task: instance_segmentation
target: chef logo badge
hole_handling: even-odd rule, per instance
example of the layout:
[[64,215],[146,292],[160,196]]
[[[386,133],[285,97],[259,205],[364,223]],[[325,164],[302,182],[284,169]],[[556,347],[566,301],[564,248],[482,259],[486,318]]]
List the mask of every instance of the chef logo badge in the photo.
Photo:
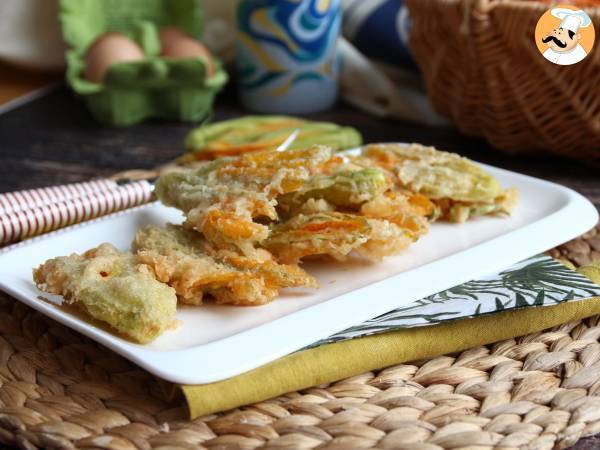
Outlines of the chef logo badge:
[[578,63],[590,53],[594,44],[595,34],[594,27],[590,18],[586,12],[570,5],[559,5],[547,11],[540,17],[535,30],[535,38],[538,49],[547,60],[558,65],[570,65]]

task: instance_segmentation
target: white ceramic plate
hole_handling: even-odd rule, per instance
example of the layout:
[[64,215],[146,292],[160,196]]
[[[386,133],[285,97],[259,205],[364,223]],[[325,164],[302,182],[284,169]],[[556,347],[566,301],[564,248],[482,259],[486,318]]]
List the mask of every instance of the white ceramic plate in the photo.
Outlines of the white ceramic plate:
[[179,308],[177,315],[182,324],[175,330],[167,332],[148,345],[136,345],[94,326],[56,305],[40,300],[39,295],[59,302],[60,298],[41,293],[32,282],[30,270],[48,258],[82,251],[107,241],[122,249],[128,249],[137,228],[150,223],[180,222],[183,216],[177,211],[155,203],[55,232],[12,247],[0,255],[0,288],[26,304],[105,345],[158,376],[173,382],[192,384],[208,383],[228,378],[270,362],[339,331],[408,303],[467,281],[499,271],[519,261],[576,237],[595,225],[598,215],[593,205],[574,191],[552,183],[489,166],[484,166],[506,186],[517,186],[521,195],[520,203],[510,218],[485,217],[461,225],[438,223],[432,225],[430,232],[403,254],[378,264],[370,264],[353,261],[345,263],[306,264],[305,268],[320,281],[320,290],[298,289],[287,291],[269,305],[251,308],[212,305]]

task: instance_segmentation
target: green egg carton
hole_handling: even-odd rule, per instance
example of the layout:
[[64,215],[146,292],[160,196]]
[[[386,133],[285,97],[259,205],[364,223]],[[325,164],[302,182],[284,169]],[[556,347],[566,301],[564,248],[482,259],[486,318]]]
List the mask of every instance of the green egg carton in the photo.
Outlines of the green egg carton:
[[[159,29],[174,25],[197,39],[202,32],[202,13],[199,1],[191,0],[60,0],[60,17],[64,39],[70,48],[66,53],[67,67],[66,78],[68,83],[75,92],[84,98],[91,113],[101,123],[117,126],[128,126],[152,117],[188,121],[198,121],[207,117],[210,113],[215,95],[227,81],[227,75],[220,62],[214,58],[215,72],[210,78],[206,77],[207,64],[200,58],[190,58],[180,59],[160,57]],[[145,54],[145,59],[140,61],[115,63],[107,71],[102,84],[93,83],[83,77],[86,50],[97,37],[109,31],[121,32],[137,43]]]

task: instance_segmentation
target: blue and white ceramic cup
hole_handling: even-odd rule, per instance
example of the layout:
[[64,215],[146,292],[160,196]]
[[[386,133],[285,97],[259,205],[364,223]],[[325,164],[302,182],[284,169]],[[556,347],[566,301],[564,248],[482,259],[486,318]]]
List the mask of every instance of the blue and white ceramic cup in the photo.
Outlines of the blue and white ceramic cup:
[[339,62],[336,50],[341,21],[340,0],[240,0],[237,13],[238,37],[236,65],[240,99],[245,107],[258,112],[298,114],[318,111],[329,108],[336,100],[339,70]]

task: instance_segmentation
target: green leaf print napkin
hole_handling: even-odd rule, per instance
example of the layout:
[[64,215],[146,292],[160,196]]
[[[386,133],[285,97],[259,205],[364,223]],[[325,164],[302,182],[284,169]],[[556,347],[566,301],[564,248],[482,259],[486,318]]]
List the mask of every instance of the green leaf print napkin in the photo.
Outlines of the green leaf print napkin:
[[547,255],[537,255],[492,276],[479,280],[474,280],[424,298],[345,330],[313,344],[309,348],[316,347],[325,344],[404,328],[425,326],[451,320],[475,317],[519,308],[548,306],[566,302],[579,300],[600,295],[600,287],[589,279]]
[[[466,283],[427,297],[350,328],[270,363],[232,378],[203,385],[184,385],[179,387],[188,404],[191,418],[260,401],[293,391],[353,376],[364,372],[405,362],[463,350],[512,338],[594,315],[600,313],[600,287],[585,276],[544,255],[537,255],[492,276]],[[595,281],[600,282],[600,264],[578,269]],[[178,388],[167,391],[176,392]]]

